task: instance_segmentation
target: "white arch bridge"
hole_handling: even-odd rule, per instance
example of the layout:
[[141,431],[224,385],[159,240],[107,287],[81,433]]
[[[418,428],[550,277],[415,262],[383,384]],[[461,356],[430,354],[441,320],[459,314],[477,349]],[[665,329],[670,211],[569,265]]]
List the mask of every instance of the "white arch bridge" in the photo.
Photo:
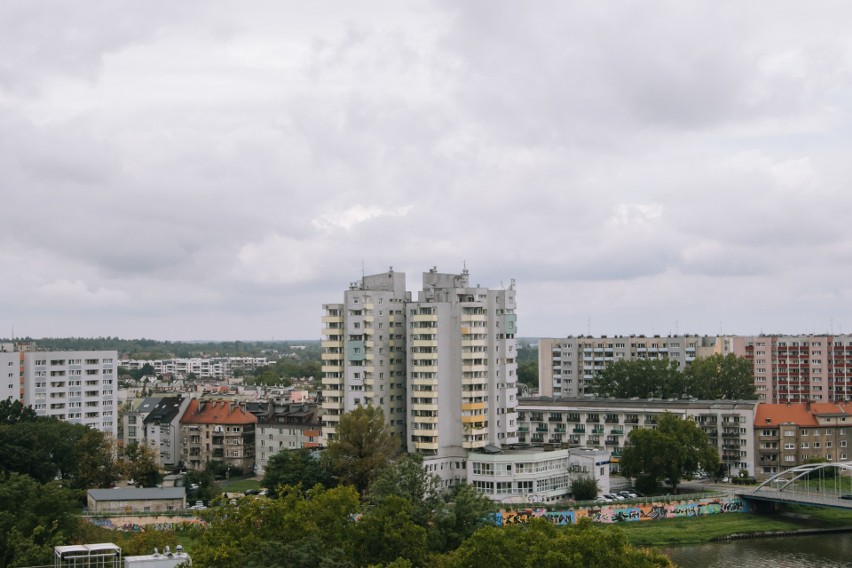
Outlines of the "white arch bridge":
[[752,490],[737,492],[738,496],[748,500],[776,503],[793,503],[806,505],[852,509],[852,462],[829,462],[803,465],[788,469],[775,475]]

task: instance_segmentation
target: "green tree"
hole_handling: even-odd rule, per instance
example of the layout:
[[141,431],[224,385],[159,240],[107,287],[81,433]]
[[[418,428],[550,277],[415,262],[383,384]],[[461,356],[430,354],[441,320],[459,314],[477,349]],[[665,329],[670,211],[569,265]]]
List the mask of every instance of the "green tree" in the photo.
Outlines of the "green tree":
[[372,483],[366,497],[367,504],[373,507],[382,506],[390,497],[402,497],[412,505],[412,517],[418,525],[425,528],[431,525],[434,514],[441,502],[440,480],[438,476],[429,472],[424,468],[422,456],[415,454],[405,454],[380,473]]
[[684,373],[686,381],[686,391],[690,396],[703,400],[758,400],[754,384],[753,365],[748,359],[731,354],[725,355],[715,354],[708,357],[696,359],[689,364]]
[[54,546],[65,544],[77,525],[75,514],[79,509],[76,493],[55,482],[40,484],[28,476],[13,473],[8,475],[0,475],[0,568],[11,566],[46,565],[52,562]]
[[255,551],[262,550],[267,555],[284,550],[302,555],[321,549],[320,566],[340,564],[352,556],[353,518],[359,503],[358,495],[353,487],[338,487],[327,490],[317,486],[304,493],[300,488],[287,488],[278,499],[243,499],[236,505],[225,505],[203,512],[209,526],[200,535],[193,548],[193,567],[240,568],[250,564],[245,560],[250,557],[252,566],[282,566],[282,557],[259,556]]
[[160,470],[156,452],[152,447],[144,443],[133,442],[125,447],[125,460],[123,466],[125,475],[144,487],[154,487],[162,482],[163,476]]
[[675,494],[681,479],[692,476],[699,469],[716,472],[720,464],[718,452],[709,442],[707,436],[694,421],[681,418],[670,413],[666,413],[659,418],[656,429],[635,429],[631,431],[621,457],[620,464],[622,473],[627,477],[637,477],[637,484],[643,490],[657,488],[664,482],[669,484]]
[[354,538],[354,546],[356,565],[361,566],[392,562],[401,558],[410,561],[413,567],[423,566],[427,555],[427,532],[425,528],[417,524],[412,517],[413,509],[411,500],[395,495],[390,495],[384,499],[380,505],[367,511],[355,525]]
[[636,397],[644,399],[653,398],[681,398],[685,393],[685,381],[676,361],[661,359],[636,359],[615,361],[604,369],[594,380],[592,384],[592,389],[598,397],[632,398]]
[[385,422],[382,409],[368,405],[359,407],[341,416],[335,437],[329,443],[323,456],[330,468],[341,482],[355,486],[359,494],[363,494],[373,480],[389,463],[399,450],[399,439],[392,435]]
[[445,564],[448,568],[478,566],[487,566],[491,568],[537,568],[541,567],[566,568],[660,568],[673,566],[661,552],[631,547],[619,527],[594,525],[585,518],[575,525],[559,527],[538,518],[527,526],[486,527],[481,529],[468,539],[455,551],[447,556]]
[[429,549],[438,552],[452,550],[456,548],[479,529],[491,524],[493,514],[497,509],[497,505],[483,494],[479,493],[470,483],[457,484],[449,493],[443,495],[443,500],[435,512],[435,518],[429,529]]
[[596,480],[592,477],[581,476],[573,480],[571,484],[571,490],[573,498],[578,501],[587,500],[592,500],[596,498],[600,489]]
[[271,457],[265,469],[262,486],[268,488],[271,497],[276,497],[278,486],[293,486],[301,484],[303,488],[308,489],[318,484],[328,488],[333,487],[335,482],[330,472],[316,455],[316,451],[308,448],[288,450],[281,451]]
[[18,400],[13,401],[9,399],[0,400],[0,424],[16,424],[20,422],[34,422],[37,416],[34,410],[31,406],[25,406]]

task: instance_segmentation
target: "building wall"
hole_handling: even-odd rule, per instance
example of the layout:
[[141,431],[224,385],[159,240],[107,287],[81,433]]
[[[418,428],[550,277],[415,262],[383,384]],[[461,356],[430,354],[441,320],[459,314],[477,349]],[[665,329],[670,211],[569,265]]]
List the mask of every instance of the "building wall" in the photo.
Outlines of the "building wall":
[[0,400],[19,400],[23,402],[22,368],[21,353],[16,352],[0,351]]
[[519,434],[522,442],[576,445],[588,447],[605,448],[610,452],[614,470],[618,469],[618,463],[629,434],[633,429],[655,427],[658,418],[666,412],[696,421],[717,449],[726,469],[736,475],[742,468],[754,473],[756,455],[753,436],[756,402],[746,401],[659,401],[647,400],[535,398],[521,399],[519,407]]
[[117,433],[118,410],[117,405],[117,353],[113,351],[60,351],[42,352],[24,352],[24,404],[33,406],[39,416],[53,416],[69,422],[83,424],[108,433],[115,437]]
[[781,336],[750,336],[730,338],[733,353],[753,361],[756,388],[761,401],[769,403],[803,402],[807,401],[824,402],[852,400],[852,335],[785,335]]
[[256,427],[256,472],[257,476],[263,476],[267,465],[272,456],[282,451],[304,448],[319,448],[321,433],[319,427],[314,425],[290,424],[258,423]]
[[539,391],[542,396],[574,398],[593,394],[590,386],[595,377],[614,361],[643,359],[676,361],[682,370],[697,357],[709,355],[717,349],[716,337],[688,336],[649,336],[634,336],[594,337],[572,337],[557,339],[540,339],[539,344]]
[[525,503],[532,502],[551,503],[567,499],[570,494],[570,487],[573,480],[582,477],[595,478],[601,492],[605,493],[610,491],[609,472],[610,457],[607,451],[581,448],[549,450],[537,449],[508,450],[498,453],[470,452],[467,463],[468,481],[480,492],[500,503]]

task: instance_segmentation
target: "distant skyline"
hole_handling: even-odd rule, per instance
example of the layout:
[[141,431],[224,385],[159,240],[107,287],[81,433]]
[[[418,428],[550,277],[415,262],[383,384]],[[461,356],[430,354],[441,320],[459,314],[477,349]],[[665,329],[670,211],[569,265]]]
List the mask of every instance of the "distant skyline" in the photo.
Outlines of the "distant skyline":
[[839,1],[730,3],[664,0],[650,3],[378,1],[305,3],[258,1],[116,3],[104,0],[76,3],[35,0],[0,3],[0,336],[16,336],[235,340],[320,338],[322,304],[338,302],[351,281],[392,268],[406,273],[408,290],[419,290],[421,273],[435,266],[442,272],[470,271],[471,282],[494,288],[517,282],[519,336],[560,338],[566,335],[824,333],[852,332],[852,38],[852,5]]

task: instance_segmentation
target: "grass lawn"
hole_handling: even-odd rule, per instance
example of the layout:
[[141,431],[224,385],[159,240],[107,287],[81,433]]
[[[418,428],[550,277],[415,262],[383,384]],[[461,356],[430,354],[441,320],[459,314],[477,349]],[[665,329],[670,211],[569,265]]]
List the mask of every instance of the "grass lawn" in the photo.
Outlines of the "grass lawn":
[[259,489],[261,485],[259,480],[252,478],[246,478],[248,479],[225,480],[218,482],[219,487],[226,492],[243,492],[249,489]]
[[778,514],[774,515],[738,513],[711,515],[700,518],[681,518],[644,522],[631,522],[618,524],[631,544],[639,546],[662,546],[705,543],[715,538],[737,533],[747,533],[847,526],[852,526],[852,512],[826,508],[817,508],[796,506],[788,508],[791,515]]

